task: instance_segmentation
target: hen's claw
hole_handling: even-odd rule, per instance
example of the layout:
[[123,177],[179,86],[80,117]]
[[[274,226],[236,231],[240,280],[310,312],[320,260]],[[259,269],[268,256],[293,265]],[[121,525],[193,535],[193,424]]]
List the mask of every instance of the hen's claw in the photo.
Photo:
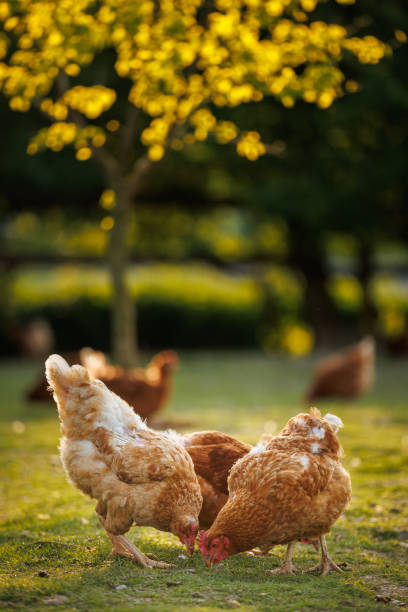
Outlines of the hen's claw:
[[343,573],[343,570],[329,557],[320,560],[318,564],[313,567],[306,570],[306,573],[320,572],[322,576],[326,576],[329,572],[334,571],[339,573]]
[[272,570],[267,570],[266,573],[269,574],[275,575],[282,574],[292,575],[296,575],[297,571],[298,571],[296,567],[291,563],[283,563],[279,568]]
[[137,548],[123,535],[113,535],[105,528],[104,520],[100,517],[101,522],[105,529],[108,536],[112,543],[112,549],[110,556],[118,554],[132,560],[145,568],[157,568],[164,569],[172,567],[176,567],[175,565],[151,559]]
[[157,561],[150,559],[147,558],[147,564],[143,566],[149,568],[159,568],[163,569],[176,567],[176,565],[167,563],[161,561]]
[[322,576],[326,576],[329,572],[334,571],[339,573],[343,573],[343,571],[331,558],[328,552],[325,536],[320,536],[321,554],[321,559],[317,565],[305,571],[308,573],[319,571]]
[[294,541],[288,543],[287,549],[286,551],[284,560],[282,564],[279,568],[272,570],[267,570],[266,573],[274,575],[279,574],[286,574],[295,575],[297,571],[296,567],[292,564],[292,556],[294,547],[297,543]]

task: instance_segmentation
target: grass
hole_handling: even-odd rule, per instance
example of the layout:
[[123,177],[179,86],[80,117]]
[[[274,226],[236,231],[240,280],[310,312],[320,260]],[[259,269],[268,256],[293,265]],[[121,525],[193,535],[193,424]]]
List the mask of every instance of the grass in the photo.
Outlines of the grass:
[[[176,537],[148,528],[133,528],[130,535],[142,550],[154,552],[159,559],[176,563],[176,570],[144,570],[125,558],[109,558],[110,545],[96,518],[92,502],[67,483],[58,458],[59,429],[55,409],[52,405],[27,405],[23,399],[23,390],[36,374],[37,366],[23,362],[0,363],[0,561],[0,610],[78,610],[209,611],[218,608],[236,608],[243,611],[388,610],[399,609],[408,600],[408,432],[407,363],[379,358],[376,388],[368,395],[354,402],[326,401],[318,405],[324,411],[339,415],[346,425],[340,436],[346,453],[344,462],[352,477],[353,499],[349,509],[333,528],[327,543],[334,559],[347,564],[343,575],[318,576],[307,574],[286,577],[266,575],[264,570],[278,566],[284,550],[278,546],[269,557],[254,558],[241,553],[209,571],[198,553],[188,561]],[[171,425],[182,432],[211,428],[221,429],[249,442],[255,442],[263,430],[277,431],[288,418],[303,409],[300,399],[317,357],[295,361],[279,358],[269,358],[257,353],[187,353],[182,355],[172,403],[159,417],[158,427]],[[316,553],[309,547],[297,545],[294,562],[302,571],[316,562]]]

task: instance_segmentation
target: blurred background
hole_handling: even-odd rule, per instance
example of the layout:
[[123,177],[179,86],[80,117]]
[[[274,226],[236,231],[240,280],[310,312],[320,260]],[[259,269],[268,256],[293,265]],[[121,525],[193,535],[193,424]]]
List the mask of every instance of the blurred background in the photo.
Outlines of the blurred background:
[[[283,351],[295,357],[307,354],[316,347],[340,346],[371,333],[394,354],[408,352],[407,324],[408,316],[407,113],[408,109],[407,48],[408,10],[403,2],[394,0],[385,3],[363,0],[352,11],[361,33],[370,32],[394,47],[393,53],[374,65],[355,62],[348,66],[348,94],[336,100],[330,108],[322,109],[301,101],[289,109],[274,98],[230,109],[238,124],[261,131],[263,140],[270,143],[268,154],[253,162],[237,155],[233,148],[206,141],[168,154],[151,174],[141,194],[133,204],[129,232],[130,260],[129,285],[138,316],[138,339],[141,349],[180,348],[260,348],[269,352]],[[1,282],[0,349],[2,356],[36,353],[35,342],[52,338],[53,349],[66,352],[86,345],[109,351],[111,287],[104,256],[113,222],[114,192],[105,188],[99,168],[92,159],[80,162],[68,147],[57,154],[49,150],[31,157],[26,154],[27,141],[45,123],[37,109],[15,114],[3,97],[0,101],[3,146],[0,155],[0,266]],[[326,21],[338,19],[338,5],[324,7]]]
[[[248,610],[396,609],[407,601],[408,500],[407,495],[408,441],[407,381],[408,333],[408,5],[406,0],[248,0],[74,1],[0,2],[0,286],[0,532],[0,555],[7,573],[0,599],[10,609],[44,609],[44,605],[66,602],[70,610],[123,609],[124,586],[139,599],[127,599],[131,609],[176,610],[180,591],[135,571],[133,566],[108,559],[92,504],[67,484],[57,453],[59,423],[43,372],[45,356],[60,352],[72,363],[80,362],[159,430],[170,426],[180,432],[218,429],[253,444],[263,432],[277,434],[290,417],[312,405],[342,418],[346,426],[340,435],[353,485],[353,504],[335,528],[330,547],[352,572],[324,589],[305,577],[267,587],[274,599],[266,600],[262,559],[251,559],[242,576],[232,571],[228,597],[247,597]],[[220,582],[201,572],[197,555],[197,574],[180,574],[180,580],[167,585],[190,584],[215,608],[232,607],[218,598]],[[237,3],[244,19],[260,10],[266,26],[249,52],[233,27]],[[263,72],[263,51],[271,41],[278,67],[257,89],[239,78],[252,63]],[[228,44],[232,59],[225,72],[236,75],[200,98],[203,72],[211,73]],[[206,48],[191,33],[187,17],[197,9],[198,21],[219,30]],[[156,545],[160,557],[174,547],[171,538],[147,528],[138,539]],[[147,35],[150,10],[154,18],[164,12],[165,37]],[[191,610],[201,603],[189,595],[182,609]],[[182,113],[165,119],[166,103]],[[206,22],[206,13],[215,10],[225,14]],[[316,24],[306,35],[307,12]],[[129,105],[132,91],[140,108]]]

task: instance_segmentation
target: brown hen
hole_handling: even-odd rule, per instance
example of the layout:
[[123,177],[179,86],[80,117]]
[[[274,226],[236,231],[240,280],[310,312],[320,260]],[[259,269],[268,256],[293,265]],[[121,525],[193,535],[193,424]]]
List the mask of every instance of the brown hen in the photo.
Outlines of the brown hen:
[[328,356],[319,363],[315,371],[311,385],[305,397],[305,403],[312,402],[318,398],[334,396],[346,398],[353,398],[369,390],[374,382],[375,366],[375,343],[371,337],[367,337],[355,345]]
[[130,404],[138,415],[149,420],[156,414],[168,399],[171,392],[173,373],[178,363],[178,357],[176,352],[170,350],[161,352],[154,356],[145,369],[139,368],[127,370],[119,366],[108,365],[104,353],[84,347],[80,352],[81,363],[87,368],[92,377],[102,380],[108,388]]
[[330,571],[341,571],[328,554],[325,538],[331,527],[344,511],[350,499],[351,487],[349,476],[340,463],[343,452],[335,432],[342,424],[340,418],[329,414],[322,418],[316,409],[311,409],[310,414],[301,414],[291,419],[279,435],[272,438],[265,448],[261,443],[233,465],[228,479],[229,497],[209,530],[200,532],[200,549],[209,567],[231,555],[258,547],[265,550],[277,544],[289,544],[284,563],[275,573],[295,573],[291,559],[294,545],[299,540],[320,540],[322,555],[320,563],[313,570],[320,570],[324,575]]
[[78,364],[70,367],[60,355],[52,355],[47,359],[46,366],[47,379],[53,391],[60,418],[62,436],[60,448],[62,462],[70,482],[84,493],[97,500],[96,511],[113,545],[113,552],[130,557],[144,567],[169,567],[164,563],[151,560],[133,545],[124,535],[134,523],[174,533],[186,547],[189,554],[193,552],[198,526],[198,515],[203,501],[192,461],[182,444],[174,436],[153,431],[134,412],[127,403],[108,389],[102,381],[92,379],[87,370]]
[[[86,367],[92,377],[103,381],[107,387],[118,395],[133,407],[136,413],[143,418],[150,419],[157,413],[169,398],[171,391],[173,372],[178,362],[178,355],[173,351],[166,351],[156,354],[145,369],[139,368],[131,370],[125,370],[118,366],[108,365],[104,353],[88,348],[84,348],[80,351],[70,353],[65,356],[67,361],[71,365],[79,363]],[[51,399],[45,375],[27,392],[27,399],[33,401],[47,401]]]
[[190,434],[186,434],[181,437],[182,442],[193,461],[203,498],[203,505],[199,517],[200,528],[206,529],[211,526],[219,512],[228,499],[228,486],[227,481],[230,470],[237,460],[244,456],[251,450],[252,446],[242,442],[224,433],[217,431],[203,431]]

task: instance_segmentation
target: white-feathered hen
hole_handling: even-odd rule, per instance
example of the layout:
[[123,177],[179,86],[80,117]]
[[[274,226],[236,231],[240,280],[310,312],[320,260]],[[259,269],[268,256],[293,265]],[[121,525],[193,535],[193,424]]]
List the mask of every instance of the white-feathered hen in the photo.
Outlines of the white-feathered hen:
[[151,560],[123,536],[133,523],[175,533],[185,545],[189,553],[193,551],[202,499],[192,460],[182,445],[166,434],[153,431],[136,415],[129,405],[111,391],[100,381],[91,379],[86,369],[78,364],[70,367],[60,355],[51,355],[46,362],[46,377],[53,391],[61,422],[61,459],[69,480],[84,493],[98,500],[96,511],[113,545],[113,552],[130,557],[145,567],[169,567],[166,563]]

